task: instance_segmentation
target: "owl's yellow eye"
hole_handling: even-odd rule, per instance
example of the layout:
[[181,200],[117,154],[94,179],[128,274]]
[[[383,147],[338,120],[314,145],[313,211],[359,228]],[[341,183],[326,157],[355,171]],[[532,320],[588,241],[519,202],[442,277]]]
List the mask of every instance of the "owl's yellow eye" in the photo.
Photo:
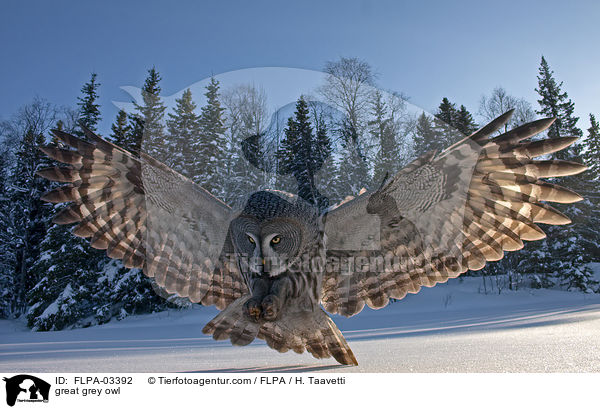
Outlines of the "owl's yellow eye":
[[248,239],[250,243],[255,244],[255,240],[250,236],[248,236]]
[[277,244],[281,241],[281,237],[279,236],[274,236],[276,237],[272,238],[271,243],[273,244]]

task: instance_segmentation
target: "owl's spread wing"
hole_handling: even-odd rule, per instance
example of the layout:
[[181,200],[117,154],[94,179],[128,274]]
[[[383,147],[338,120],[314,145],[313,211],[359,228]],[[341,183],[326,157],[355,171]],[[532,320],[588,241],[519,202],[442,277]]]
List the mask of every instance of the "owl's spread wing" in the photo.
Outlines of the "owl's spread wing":
[[327,272],[324,276],[322,302],[327,311],[350,316],[360,312],[366,303],[370,308],[382,308],[392,298],[401,299],[408,293],[417,293],[422,286],[430,287],[467,271],[482,269],[486,262],[502,259],[504,251],[514,251],[523,247],[523,240],[536,240],[544,238],[545,234],[535,223],[564,224],[571,222],[566,216],[543,202],[571,203],[581,200],[581,196],[564,188],[539,179],[577,174],[586,169],[584,165],[566,161],[533,159],[565,148],[575,142],[576,137],[559,138],[534,141],[528,139],[552,125],[553,119],[543,119],[526,124],[496,137],[490,137],[511,117],[511,110],[480,130],[437,155],[429,154],[417,159],[376,190],[365,193],[325,214],[324,218],[327,241]]
[[53,147],[41,148],[47,155],[70,166],[44,169],[37,174],[50,180],[70,183],[44,195],[42,199],[52,203],[73,202],[55,216],[54,221],[59,224],[78,223],[73,231],[74,235],[90,238],[91,247],[106,250],[109,257],[122,260],[125,266],[131,268],[142,268],[146,275],[154,278],[157,284],[168,292],[207,305],[215,304],[220,310],[247,291],[247,286],[236,266],[225,258],[224,246],[230,222],[234,215],[232,210],[205,190],[151,157],[142,153],[139,158],[85,129],[88,142],[61,131],[54,131],[57,138],[72,149]]

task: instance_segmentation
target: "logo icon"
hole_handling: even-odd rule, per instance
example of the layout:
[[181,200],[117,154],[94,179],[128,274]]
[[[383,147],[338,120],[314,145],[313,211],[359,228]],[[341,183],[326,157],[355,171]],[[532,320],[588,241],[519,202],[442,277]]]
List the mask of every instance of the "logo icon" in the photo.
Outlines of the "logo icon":
[[17,401],[22,402],[48,402],[50,387],[51,385],[47,382],[34,376],[24,374],[20,374],[9,378],[4,377],[3,379],[6,383],[6,400],[8,405],[12,407]]

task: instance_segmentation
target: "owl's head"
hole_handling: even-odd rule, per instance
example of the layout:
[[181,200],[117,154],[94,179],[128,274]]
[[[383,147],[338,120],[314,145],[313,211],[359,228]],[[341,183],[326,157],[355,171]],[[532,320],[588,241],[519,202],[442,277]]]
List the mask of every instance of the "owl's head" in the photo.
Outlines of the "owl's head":
[[318,212],[315,208],[296,196],[282,192],[274,191],[260,191],[250,196],[243,211],[231,224],[231,239],[240,268],[256,275],[265,275],[274,277],[283,273],[309,249],[316,244],[319,238],[318,225]]

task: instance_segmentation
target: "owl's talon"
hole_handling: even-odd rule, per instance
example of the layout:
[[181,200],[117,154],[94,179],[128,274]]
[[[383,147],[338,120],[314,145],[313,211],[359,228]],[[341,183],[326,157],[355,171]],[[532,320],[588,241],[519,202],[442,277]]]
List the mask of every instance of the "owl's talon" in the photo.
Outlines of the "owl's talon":
[[269,295],[263,300],[262,305],[262,318],[268,321],[272,321],[276,319],[278,315],[279,311],[278,303],[279,299],[273,295]]
[[244,304],[244,308],[247,315],[255,321],[258,322],[261,316],[262,312],[262,310],[259,301],[255,299],[250,299]]

